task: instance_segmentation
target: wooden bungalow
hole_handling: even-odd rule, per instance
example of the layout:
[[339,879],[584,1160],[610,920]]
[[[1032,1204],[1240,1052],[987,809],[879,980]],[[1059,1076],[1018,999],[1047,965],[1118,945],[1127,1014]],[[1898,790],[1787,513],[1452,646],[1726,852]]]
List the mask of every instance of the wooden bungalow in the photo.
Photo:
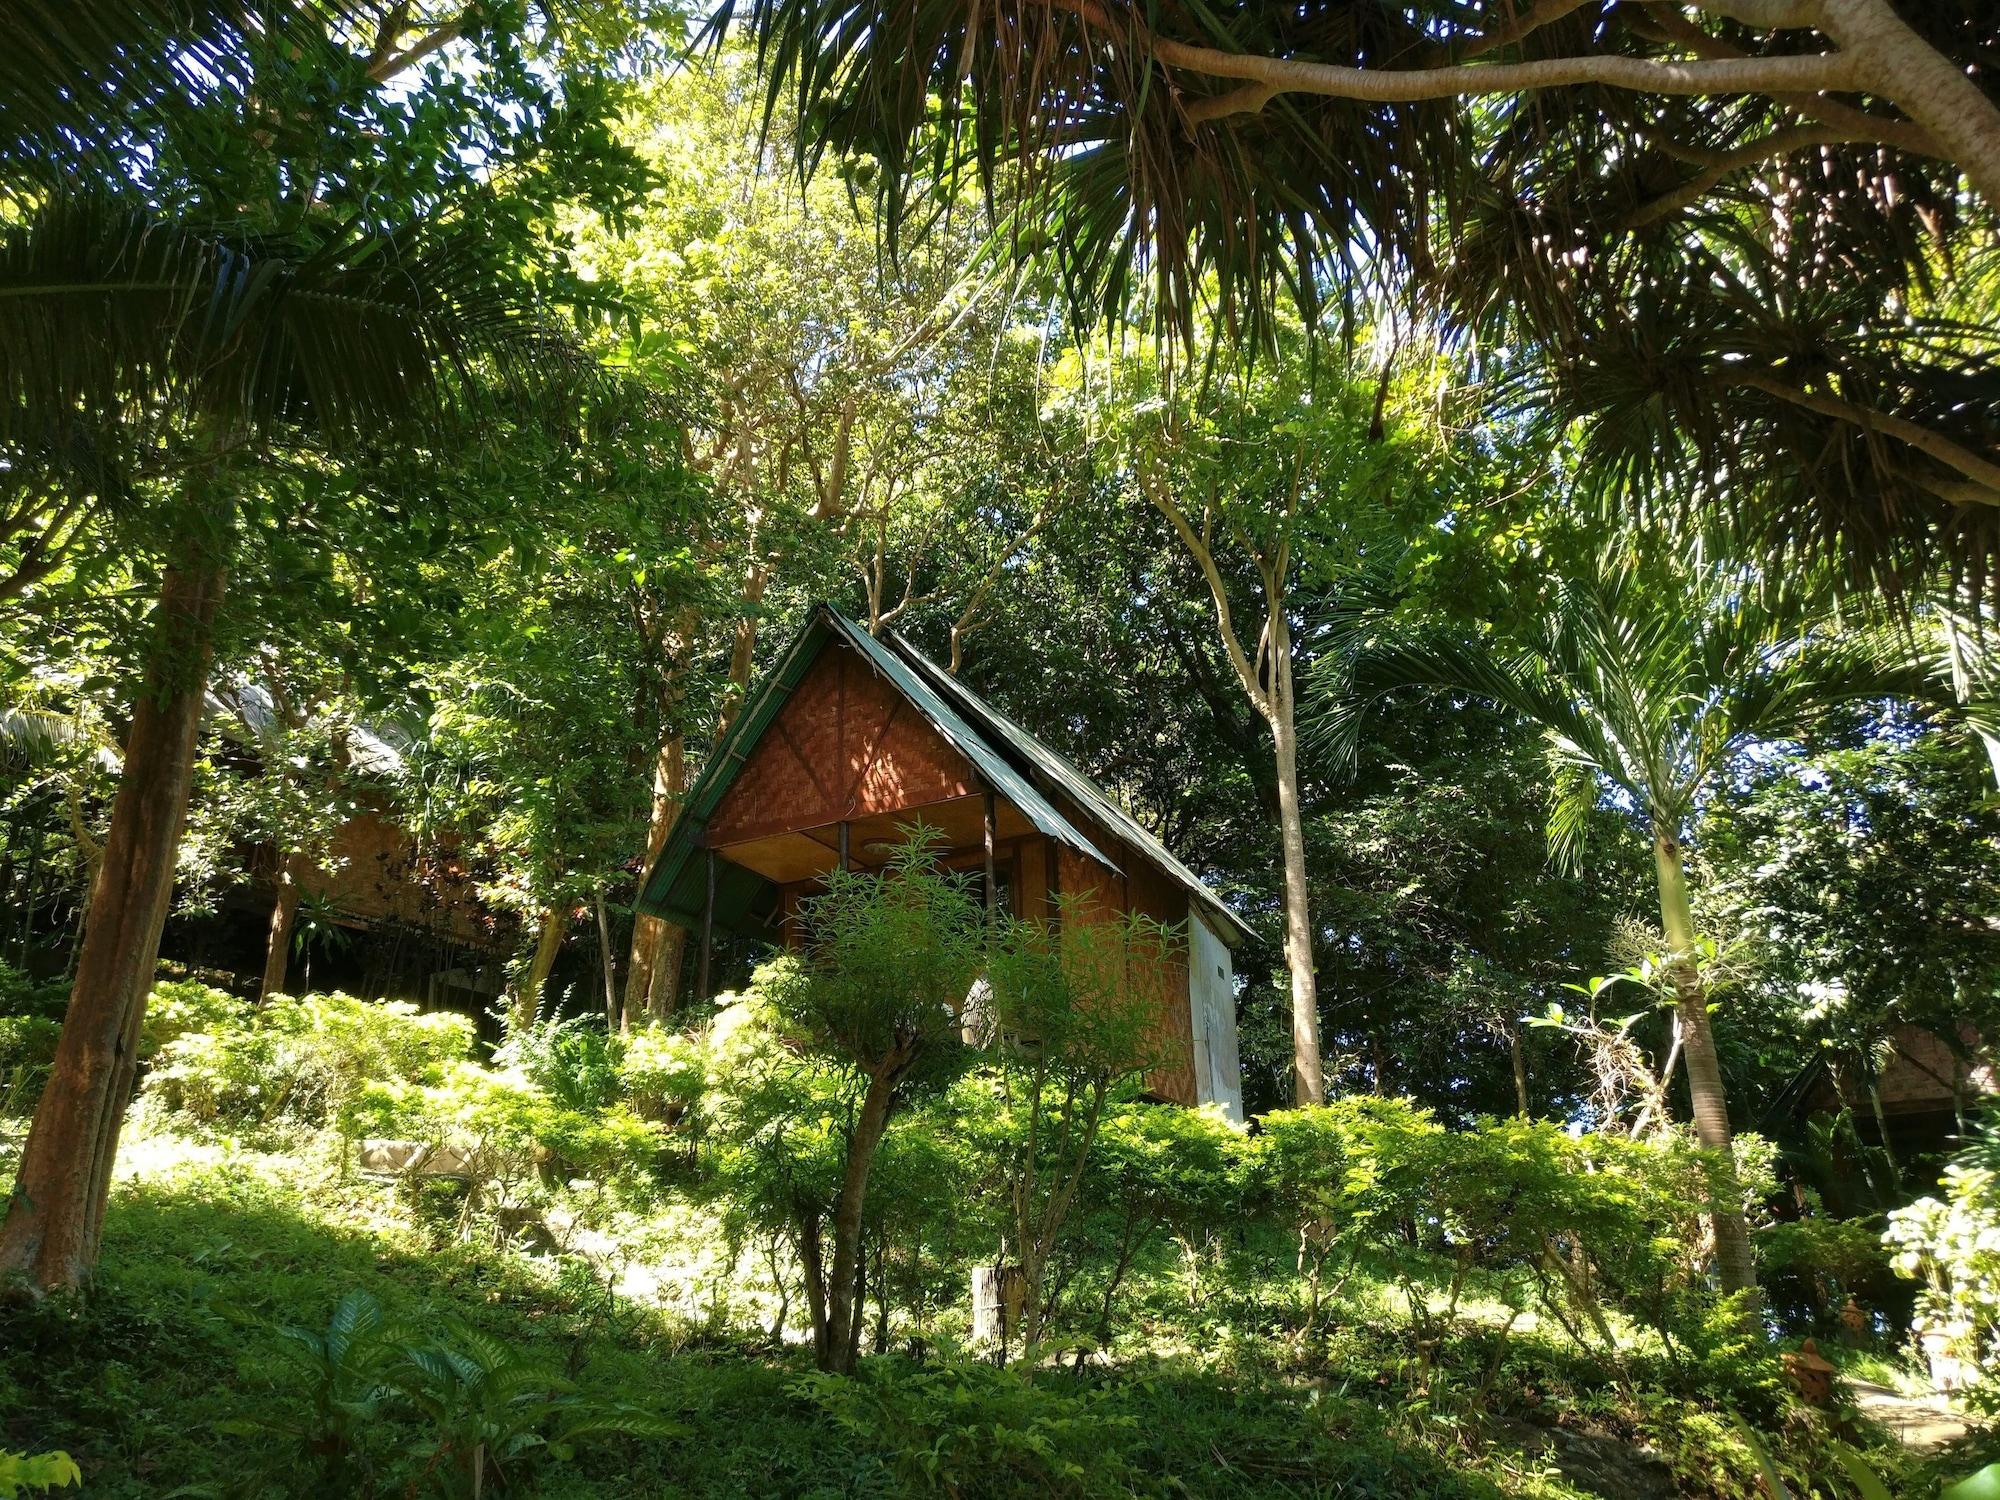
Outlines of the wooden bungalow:
[[1054,916],[1066,895],[1076,921],[1133,911],[1176,928],[1183,939],[1128,980],[1154,998],[1161,1064],[1147,1078],[1155,1096],[1184,1104],[1219,1102],[1236,1119],[1242,1115],[1231,951],[1247,930],[1195,874],[1067,760],[996,710],[898,636],[879,640],[833,608],[822,604],[746,703],[686,798],[679,820],[648,880],[638,905],[697,934],[699,992],[707,995],[713,934],[722,930],[782,944],[794,939],[794,914],[834,867],[877,867],[908,826],[919,821],[943,834],[945,863],[981,873],[989,900],[1019,916]]

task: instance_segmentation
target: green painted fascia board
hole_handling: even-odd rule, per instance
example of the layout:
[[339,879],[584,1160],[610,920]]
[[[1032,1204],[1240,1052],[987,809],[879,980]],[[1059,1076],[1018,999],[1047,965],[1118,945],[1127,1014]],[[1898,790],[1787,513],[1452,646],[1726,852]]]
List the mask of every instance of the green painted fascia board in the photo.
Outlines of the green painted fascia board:
[[680,922],[698,921],[705,896],[705,871],[696,871],[703,888],[691,912],[674,900],[717,803],[791,691],[813,663],[832,634],[817,608],[716,746],[683,801],[681,811],[634,907],[637,912]]

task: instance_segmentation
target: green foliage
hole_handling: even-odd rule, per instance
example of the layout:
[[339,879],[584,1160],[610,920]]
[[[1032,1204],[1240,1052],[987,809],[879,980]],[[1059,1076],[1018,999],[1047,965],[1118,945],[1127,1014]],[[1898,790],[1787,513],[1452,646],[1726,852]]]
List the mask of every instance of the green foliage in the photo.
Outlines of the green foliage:
[[40,1494],[55,1489],[81,1485],[82,1477],[79,1468],[67,1453],[58,1450],[34,1455],[0,1451],[0,1500],[14,1500],[23,1494]]
[[919,826],[910,828],[882,871],[830,871],[825,893],[803,902],[799,919],[807,936],[800,961],[773,964],[761,975],[759,989],[795,1036],[839,1065],[869,1077],[890,1068],[903,1089],[946,1080],[959,1062],[957,1040],[966,998],[982,963],[982,917],[965,877],[941,868],[935,857],[940,836]]
[[30,1115],[39,1099],[53,1063],[62,1023],[56,1019],[35,1015],[0,1015],[0,1115],[23,1117]]
[[708,1085],[706,1051],[697,1037],[656,1026],[639,1027],[626,1036],[616,1066],[619,1087],[627,1101],[642,1118],[680,1125],[685,1130]]
[[214,1034],[252,1025],[253,1007],[247,1002],[217,988],[191,980],[160,980],[150,993],[141,1025],[141,1056],[151,1060],[161,1048],[187,1034],[196,1032]]
[[335,1126],[350,1134],[358,1133],[352,1111],[367,1089],[389,1083],[416,1085],[441,1081],[450,1065],[470,1052],[474,1031],[468,1018],[445,1012],[423,1013],[408,1002],[378,1002],[336,995],[274,996],[256,1010],[219,1007],[211,1020],[161,1045],[145,1085],[145,1098],[159,1110],[211,1129],[280,1125]]
[[1069,1219],[1086,1176],[1105,1110],[1115,1091],[1135,1085],[1146,1068],[1192,1061],[1165,1055],[1155,1038],[1154,992],[1132,976],[1156,971],[1184,945],[1184,936],[1142,916],[1094,912],[1084,903],[1067,901],[1054,922],[1009,920],[999,925],[988,947],[986,999],[989,1014],[973,1018],[988,1034],[987,1058],[995,1075],[994,1186],[1008,1231],[1002,1238],[1020,1260],[1027,1307],[1022,1335],[1029,1349],[1038,1343],[1046,1315],[1047,1270],[1063,1245]]
[[1387,1265],[1404,1287],[1412,1317],[1426,1328],[1438,1309],[1419,1285],[1427,1263],[1445,1275],[1443,1317],[1449,1322],[1475,1271],[1490,1291],[1518,1309],[1532,1300],[1582,1346],[1615,1347],[1607,1313],[1616,1307],[1672,1336],[1702,1337],[1710,1304],[1698,1294],[1700,1215],[1721,1181],[1712,1162],[1677,1136],[1646,1143],[1608,1135],[1573,1135],[1554,1123],[1508,1118],[1453,1132],[1407,1101],[1363,1097],[1266,1117],[1256,1152],[1256,1173],[1312,1265],[1307,1324],[1318,1314],[1320,1271],[1335,1260],[1350,1269],[1365,1256]]
[[563,1108],[581,1112],[602,1110],[619,1096],[621,1076],[618,1039],[608,1034],[600,1017],[559,1018],[543,1016],[527,1027],[516,1027],[492,1057],[499,1068],[516,1069]]
[[850,1436],[883,1448],[888,1473],[905,1493],[1084,1496],[1131,1491],[1136,1475],[1127,1457],[1136,1419],[1117,1412],[1105,1393],[1086,1388],[1069,1395],[1040,1388],[1030,1380],[970,1364],[906,1371],[877,1366],[852,1379],[820,1374],[803,1377],[796,1387]]
[[1761,1272],[1767,1278],[1785,1276],[1801,1278],[1822,1298],[1837,1306],[1840,1300],[1890,1268],[1880,1220],[1874,1218],[1834,1219],[1815,1215],[1768,1225],[1755,1232]]
[[415,1475],[406,1493],[472,1497],[525,1482],[539,1465],[571,1461],[580,1442],[615,1434],[659,1438],[678,1434],[679,1427],[635,1406],[588,1401],[567,1381],[498,1338],[455,1321],[434,1337],[390,1325],[375,1297],[356,1289],[342,1297],[324,1331],[286,1326],[278,1335],[311,1400],[308,1414],[292,1427],[267,1423],[237,1424],[244,1433],[267,1431],[296,1443],[300,1457],[319,1466],[319,1483],[346,1495],[376,1493],[376,1465],[365,1441],[378,1426],[394,1420],[398,1403],[424,1418],[429,1430],[412,1441],[407,1457]]
[[1945,1168],[1940,1196],[1922,1198],[1890,1213],[1885,1238],[1895,1270],[1921,1283],[1916,1326],[1927,1342],[1936,1341],[1936,1355],[1953,1360],[1983,1400],[1991,1403],[1990,1366],[2000,1351],[2000,1171],[1961,1160]]

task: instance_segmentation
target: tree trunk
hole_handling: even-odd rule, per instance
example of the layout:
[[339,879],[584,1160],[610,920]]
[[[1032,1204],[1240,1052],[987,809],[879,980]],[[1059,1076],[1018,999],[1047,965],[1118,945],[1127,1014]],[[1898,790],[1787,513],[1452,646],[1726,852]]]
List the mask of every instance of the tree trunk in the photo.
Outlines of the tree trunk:
[[1528,1119],[1532,1116],[1530,1092],[1524,1052],[1524,1047],[1518,1023],[1511,1020],[1506,1023],[1506,1038],[1508,1043],[1519,1118]]
[[833,1221],[834,1242],[832,1263],[827,1278],[827,1334],[819,1355],[820,1369],[850,1375],[854,1369],[853,1348],[858,1280],[857,1273],[866,1186],[872,1163],[888,1124],[898,1068],[886,1065],[871,1076],[848,1141],[844,1178]]
[[94,1269],[120,1127],[135,1073],[140,1024],[154,975],[190,793],[216,612],[224,588],[225,572],[212,561],[168,568],[154,616],[145,685],[135,706],[123,767],[80,947],[76,977],[47,1087],[35,1113],[0,1239],[0,1275],[19,1274],[40,1291],[80,1286]]
[[[636,913],[630,950],[623,1013],[626,1026],[642,1015],[655,1022],[669,1022],[678,1007],[680,969],[685,937],[684,930],[657,917]],[[677,732],[669,735],[656,755],[646,860],[639,887],[643,891],[676,821],[686,789],[685,738]]]
[[1296,1103],[1303,1105],[1323,1104],[1324,1094],[1312,924],[1309,911],[1305,846],[1297,755],[1297,730],[1288,639],[1273,642],[1274,677],[1270,723],[1275,755],[1285,879],[1285,955],[1291,983]]
[[[717,727],[718,742],[727,732],[744,703],[753,668],[760,621],[756,611],[765,596],[771,578],[771,568],[759,560],[747,568],[741,595],[743,612],[736,624],[729,669],[730,688],[725,696]],[[754,545],[757,532],[753,530],[752,539]]]
[[1682,1050],[1697,1138],[1702,1146],[1717,1154],[1722,1175],[1711,1213],[1719,1279],[1725,1292],[1756,1288],[1754,1259],[1734,1168],[1733,1145],[1723,1082],[1707,1008],[1707,998],[1698,966],[1695,934],[1681,847],[1668,821],[1655,814],[1654,850],[1661,910],[1681,1028]]
[[296,852],[282,855],[277,880],[277,886],[268,928],[266,959],[259,994],[260,1003],[285,990],[295,921],[302,894],[301,880],[307,869],[306,861]]
[[821,1221],[815,1210],[801,1222],[798,1249],[812,1329],[816,1365],[828,1369],[828,1324],[827,1292]]
[[569,914],[566,908],[553,905],[545,912],[540,925],[537,944],[528,966],[517,984],[513,1009],[513,1024],[518,1030],[533,1025],[540,1004],[543,989],[556,961],[569,924]]
[[594,909],[599,945],[599,963],[607,1026],[607,1035],[623,1030],[619,1012],[609,927],[601,885],[594,894]]

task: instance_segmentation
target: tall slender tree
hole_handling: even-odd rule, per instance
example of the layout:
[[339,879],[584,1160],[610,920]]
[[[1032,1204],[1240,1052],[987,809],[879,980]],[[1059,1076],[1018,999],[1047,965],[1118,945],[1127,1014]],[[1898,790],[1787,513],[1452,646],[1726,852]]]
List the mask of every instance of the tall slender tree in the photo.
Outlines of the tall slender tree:
[[[1696,558],[1650,562],[1612,551],[1595,568],[1555,581],[1542,607],[1485,637],[1443,635],[1378,612],[1361,612],[1340,623],[1349,648],[1329,657],[1316,682],[1331,755],[1349,758],[1372,705],[1397,690],[1426,689],[1480,701],[1542,728],[1559,771],[1547,822],[1553,854],[1568,861],[1608,792],[1651,843],[1658,904],[1683,1040],[1683,1058],[1697,1137],[1728,1162],[1733,1138],[1688,883],[1686,850],[1702,801],[1720,777],[1759,744],[1802,737],[1838,705],[1888,698],[1948,702],[1948,684],[1898,633],[1845,629],[1831,615],[1759,586],[1744,570]],[[1727,1177],[1712,1209],[1719,1273],[1728,1290],[1755,1287],[1754,1263],[1740,1197]]]

